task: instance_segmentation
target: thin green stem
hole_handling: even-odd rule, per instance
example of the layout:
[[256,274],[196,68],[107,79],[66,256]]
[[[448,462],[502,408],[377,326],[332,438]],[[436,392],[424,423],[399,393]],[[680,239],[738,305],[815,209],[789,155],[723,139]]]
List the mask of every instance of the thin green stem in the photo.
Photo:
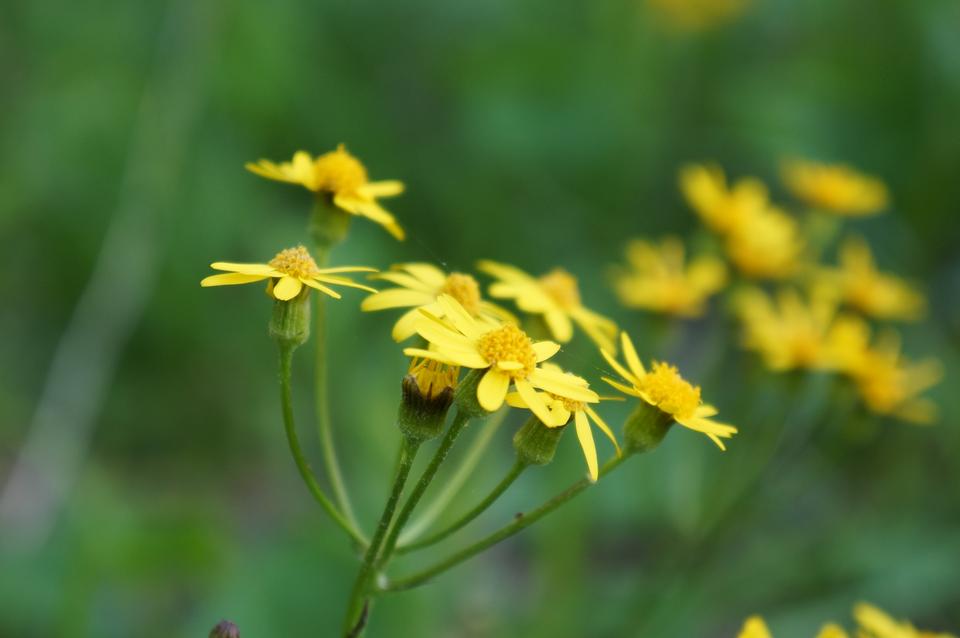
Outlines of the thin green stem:
[[459,435],[470,419],[469,415],[463,411],[458,409],[451,424],[429,464],[421,476],[412,492],[405,502],[393,525],[385,542],[377,562],[378,568],[386,565],[393,553],[399,535],[419,501],[427,489]]
[[444,529],[422,540],[405,546],[401,545],[397,547],[397,552],[402,554],[432,545],[443,540],[469,523],[486,510],[506,491],[529,465],[518,458],[509,471],[491,492],[476,506],[457,520]]
[[377,556],[391,523],[398,502],[410,472],[419,444],[404,438],[400,451],[400,455],[391,491],[370,544],[367,548],[351,592],[344,621],[343,632],[345,636],[358,636],[362,632],[367,616],[368,594]]
[[279,364],[281,395],[281,405],[285,429],[290,449],[296,465],[309,491],[317,501],[330,516],[354,541],[361,545],[365,545],[366,541],[356,528],[336,507],[326,495],[316,479],[303,452],[297,433],[292,404],[291,381],[291,366],[294,347],[290,345],[279,344]]
[[[593,484],[589,479],[584,478],[535,509],[526,514],[521,514],[511,523],[430,567],[407,577],[396,580],[381,588],[380,592],[391,592],[409,589],[423,584],[436,576],[498,543],[514,535],[566,503]],[[614,470],[628,457],[624,455],[613,458],[602,467],[599,473],[601,477]]]
[[431,501],[418,517],[414,518],[405,528],[399,537],[399,546],[407,545],[416,539],[435,521],[457,494],[474,471],[497,430],[503,423],[508,412],[505,407],[489,417],[471,443],[462,461],[458,463],[456,471],[450,478],[444,482],[441,492]]

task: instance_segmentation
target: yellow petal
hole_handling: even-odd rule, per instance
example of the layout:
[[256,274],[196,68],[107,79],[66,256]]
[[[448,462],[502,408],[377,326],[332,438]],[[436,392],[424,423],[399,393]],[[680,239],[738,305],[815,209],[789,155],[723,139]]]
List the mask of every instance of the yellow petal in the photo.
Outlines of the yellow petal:
[[343,298],[340,294],[334,290],[314,280],[308,278],[304,278],[299,281],[336,299]]
[[598,462],[595,444],[589,424],[586,415],[581,411],[577,411],[575,414],[576,433],[588,467],[590,480],[595,482],[598,478]]
[[401,307],[422,306],[430,303],[434,301],[434,297],[428,293],[397,288],[393,288],[377,292],[365,298],[361,303],[361,309],[364,311],[375,311]]
[[493,412],[500,408],[505,399],[510,382],[510,376],[498,370],[492,368],[486,372],[478,385],[477,392],[477,398],[480,405],[489,412]]
[[302,283],[297,279],[288,276],[284,276],[273,286],[273,294],[276,299],[284,301],[290,300],[298,295],[302,289]]
[[361,266],[342,266],[338,267],[319,269],[319,274],[324,275],[339,273],[359,273],[361,272],[376,273],[380,272],[376,268]]
[[436,351],[419,348],[405,348],[403,351],[404,355],[411,357],[417,357],[436,361],[450,365],[458,365],[457,363],[441,353]]
[[601,354],[604,358],[622,378],[634,385],[639,385],[641,377],[637,377],[625,368],[609,353],[605,350],[601,350]]
[[[625,361],[636,379],[642,379],[646,373],[644,367],[637,354],[631,339],[625,331],[621,335],[621,342]],[[631,380],[628,376],[624,378]]]
[[533,344],[532,347],[536,356],[536,362],[539,363],[551,358],[559,351],[561,347],[558,343],[550,341],[541,341]]
[[618,443],[611,429],[591,407],[585,405],[584,412],[594,421],[597,426],[612,443],[616,450],[618,456],[622,453]]
[[577,382],[572,380],[564,373],[560,373],[537,367],[528,377],[529,381],[537,387],[559,396],[578,401],[596,402],[600,399],[595,392]]
[[263,264],[223,262],[215,262],[210,265],[212,269],[252,275],[261,275],[265,277],[274,276],[277,271],[269,265]]
[[378,292],[376,289],[366,285],[358,283],[346,277],[323,275],[322,274],[314,277],[313,279],[323,283],[336,285],[363,290],[367,292],[374,293]]
[[444,312],[444,316],[451,321],[456,328],[463,334],[471,339],[476,339],[480,337],[484,331],[472,316],[452,297],[448,295],[441,295],[438,300]]
[[497,368],[504,371],[514,371],[523,369],[524,365],[521,363],[513,361],[497,361]]
[[371,279],[385,280],[407,289],[429,293],[433,296],[436,296],[442,283],[438,286],[430,285],[407,273],[401,272],[383,272],[371,276]]
[[568,315],[561,311],[548,311],[543,316],[546,324],[552,336],[558,341],[562,343],[567,343],[572,339],[573,333],[573,328],[572,323]]
[[385,181],[369,182],[358,189],[362,195],[371,198],[396,196],[404,192],[405,188],[403,182],[396,180],[383,180]]
[[623,393],[631,396],[640,397],[642,393],[634,387],[629,387],[607,377],[602,377],[602,380]]
[[265,276],[236,273],[225,273],[223,274],[212,275],[205,278],[200,282],[202,287],[208,287],[226,285],[244,284],[264,280]]
[[521,396],[516,392],[511,392],[506,395],[506,403],[512,407],[520,408],[524,408],[524,409],[528,407]]
[[431,289],[435,290],[441,288],[446,282],[447,276],[444,272],[432,264],[420,262],[400,264],[397,268],[408,273]]
[[527,380],[516,379],[514,383],[518,392],[528,407],[538,418],[541,422],[550,427],[561,425],[554,422],[553,417],[540,394],[537,393]]

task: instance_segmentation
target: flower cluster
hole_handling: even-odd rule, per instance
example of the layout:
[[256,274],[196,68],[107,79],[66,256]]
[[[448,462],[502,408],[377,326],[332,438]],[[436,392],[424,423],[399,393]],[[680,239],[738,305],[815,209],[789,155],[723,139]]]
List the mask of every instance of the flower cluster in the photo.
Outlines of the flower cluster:
[[[950,634],[918,630],[908,621],[895,619],[881,609],[867,603],[858,603],[853,610],[853,615],[857,625],[857,631],[855,635],[859,638],[956,638]],[[752,616],[746,620],[737,638],[772,638],[772,634],[764,620],[759,616]],[[848,638],[852,636],[841,626],[834,623],[827,623],[816,633],[816,638]]]

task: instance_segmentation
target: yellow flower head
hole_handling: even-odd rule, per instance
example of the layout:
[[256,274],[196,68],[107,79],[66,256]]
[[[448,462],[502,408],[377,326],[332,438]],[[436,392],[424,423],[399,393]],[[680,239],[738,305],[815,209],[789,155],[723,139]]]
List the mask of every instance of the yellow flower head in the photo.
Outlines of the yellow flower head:
[[737,638],[772,638],[771,634],[768,627],[762,617],[758,616],[751,616],[745,621],[743,626],[737,636]]
[[577,324],[599,346],[614,349],[617,328],[613,321],[586,308],[582,304],[576,278],[565,270],[558,268],[537,279],[516,267],[491,261],[485,260],[478,263],[478,269],[499,280],[490,286],[489,292],[492,297],[513,299],[519,308],[524,312],[542,317],[552,337],[562,343],[570,342],[573,334],[573,323]]
[[688,264],[684,264],[684,246],[678,238],[672,237],[663,240],[659,246],[642,240],[634,240],[629,243],[626,252],[628,268],[617,270],[614,280],[615,292],[626,307],[647,309],[657,312],[685,317],[695,317],[703,314],[706,300],[722,288],[726,281],[726,269],[722,261],[708,256],[697,257]]
[[865,216],[881,212],[888,204],[888,195],[886,187],[879,179],[863,174],[848,166],[839,164],[831,165],[798,160],[784,162],[782,170],[782,178],[785,184],[794,195],[811,206],[835,214],[845,216]]
[[782,279],[794,275],[801,268],[804,245],[795,219],[782,211],[772,207],[757,212],[750,219],[749,223],[738,227],[727,235],[725,246],[727,256],[740,272],[749,278],[764,279]]
[[334,285],[356,288],[372,292],[377,292],[372,288],[355,282],[339,273],[363,272],[376,272],[375,268],[361,267],[341,267],[320,269],[303,245],[280,251],[268,264],[214,262],[210,267],[227,273],[208,276],[201,281],[201,286],[205,287],[251,283],[268,279],[268,292],[276,299],[286,301],[292,299],[301,293],[304,285],[318,290],[332,297],[339,299],[341,295],[329,286]]
[[[548,427],[560,427],[566,425],[573,416],[578,440],[588,468],[588,474],[591,481],[597,481],[599,469],[596,447],[590,425],[591,420],[608,438],[613,444],[619,456],[620,449],[611,429],[588,404],[600,401],[599,397],[593,401],[583,401],[571,399],[548,392],[537,392],[547,408],[552,418],[548,421],[540,420]],[[585,380],[575,375],[565,372],[558,366],[545,362],[541,367],[553,373],[564,375],[569,383],[587,388],[588,384]],[[509,405],[520,408],[529,408],[529,405],[519,393],[514,392],[507,395],[506,400]]]
[[926,301],[923,295],[907,282],[893,275],[878,270],[867,242],[859,237],[851,237],[846,240],[840,249],[838,269],[824,271],[821,277],[824,283],[835,287],[840,298],[850,306],[871,317],[882,320],[915,320],[921,318],[925,310]]
[[423,318],[415,324],[417,333],[429,342],[431,349],[407,348],[405,354],[433,360],[443,363],[486,371],[478,385],[477,400],[481,407],[490,412],[500,409],[512,384],[531,410],[546,424],[555,419],[535,388],[541,389],[560,397],[576,401],[594,402],[598,400],[597,394],[581,383],[572,381],[566,374],[537,366],[551,357],[561,348],[558,344],[548,341],[533,342],[522,330],[512,323],[496,326],[475,319],[451,295],[441,295],[438,300],[444,310],[442,319],[422,310]]
[[676,28],[687,31],[701,31],[727,22],[739,16],[750,3],[750,0],[647,0],[648,5],[661,13]]
[[433,315],[443,317],[443,309],[436,299],[441,294],[451,295],[473,318],[496,325],[502,321],[516,321],[509,312],[483,299],[477,281],[469,274],[454,272],[448,274],[433,265],[425,263],[408,263],[394,266],[390,272],[380,273],[374,277],[388,281],[398,287],[381,291],[366,298],[360,307],[365,311],[374,311],[393,308],[409,308],[394,325],[392,336],[398,342],[407,339],[415,333],[415,325],[422,316],[418,309],[424,308]]
[[434,360],[413,357],[409,365],[408,374],[414,377],[421,395],[429,399],[435,399],[447,389],[456,389],[459,373],[459,367],[450,365]]
[[391,214],[380,206],[377,199],[401,194],[405,188],[402,182],[394,180],[370,182],[365,166],[341,144],[337,149],[313,158],[307,151],[297,151],[290,162],[275,163],[265,159],[245,165],[248,170],[265,178],[301,185],[314,192],[328,194],[336,207],[350,214],[366,217],[381,225],[396,238],[402,240],[405,233]]
[[600,350],[606,360],[629,385],[605,377],[604,381],[625,394],[637,397],[672,417],[674,421],[687,428],[707,435],[722,450],[726,450],[721,438],[731,438],[737,431],[736,427],[714,421],[710,418],[718,413],[715,407],[701,402],[701,389],[683,379],[675,366],[661,362],[654,362],[649,372],[644,368],[628,335],[624,331],[621,335],[621,343],[626,366],[622,365],[607,350]]
[[687,201],[700,218],[702,222],[715,232],[722,235],[748,226],[754,216],[763,211],[769,206],[768,192],[766,187],[760,180],[753,178],[743,178],[729,189],[723,171],[719,167],[693,164],[682,168],[680,174],[680,187]]
[[878,608],[866,603],[860,603],[855,606],[853,613],[860,630],[858,637],[863,638],[953,638],[951,634],[923,631],[919,631],[909,622],[896,620]]

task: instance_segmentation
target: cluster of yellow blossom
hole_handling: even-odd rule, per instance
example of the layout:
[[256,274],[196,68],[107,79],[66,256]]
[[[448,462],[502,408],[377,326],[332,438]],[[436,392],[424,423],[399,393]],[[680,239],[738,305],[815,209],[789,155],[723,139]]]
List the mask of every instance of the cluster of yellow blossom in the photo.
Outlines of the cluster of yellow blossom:
[[647,5],[660,14],[672,25],[679,29],[687,31],[702,31],[729,22],[742,14],[751,3],[751,0],[647,0]]
[[[910,622],[897,620],[875,606],[865,603],[859,603],[854,607],[853,615],[857,625],[857,638],[956,638],[950,634],[917,630]],[[737,638],[772,638],[772,634],[763,619],[758,616],[752,616],[746,620]],[[817,638],[849,638],[850,634],[838,624],[828,623],[822,627],[816,635]]]
[[[782,177],[788,190],[811,210],[799,219],[771,201],[767,185],[750,176],[730,184],[719,166],[689,165],[680,170],[679,184],[686,201],[716,238],[737,275],[730,289],[732,303],[728,304],[743,324],[743,346],[756,351],[771,370],[819,369],[840,372],[852,380],[868,410],[922,424],[935,419],[935,405],[917,396],[939,380],[940,368],[934,360],[911,364],[901,359],[897,337],[885,337],[871,345],[869,321],[914,321],[923,317],[927,300],[915,285],[878,268],[867,241],[851,234],[838,245],[836,265],[820,264],[820,256],[832,243],[841,217],[860,217],[881,212],[890,202],[886,188],[878,179],[860,173],[845,165],[826,165],[793,159],[783,164]],[[722,260],[710,254],[701,254],[685,265],[683,243],[672,237],[659,244],[633,239],[626,248],[626,265],[614,270],[613,285],[623,305],[681,317],[697,317],[706,311],[708,298],[724,289],[727,281]]]

